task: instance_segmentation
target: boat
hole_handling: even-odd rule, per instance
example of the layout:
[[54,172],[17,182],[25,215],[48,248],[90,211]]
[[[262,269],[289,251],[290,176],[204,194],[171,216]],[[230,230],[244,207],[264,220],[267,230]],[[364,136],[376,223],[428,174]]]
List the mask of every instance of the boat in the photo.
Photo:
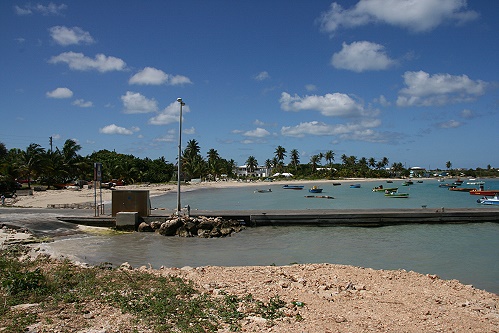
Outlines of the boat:
[[407,193],[391,192],[387,191],[385,194],[386,197],[395,198],[407,198],[409,197],[409,193]]
[[351,183],[350,188],[359,188],[362,186],[359,184],[352,184]]
[[458,179],[451,184],[459,186],[464,182],[462,180],[458,178]]
[[322,193],[323,189],[318,187],[319,186],[314,186],[308,190],[310,191],[308,192],[313,193]]
[[469,191],[474,190],[476,189],[472,188],[456,187],[450,187],[447,189],[451,191],[466,192],[471,192]]
[[270,189],[263,189],[255,190],[254,193],[268,193],[273,191],[269,188]]
[[486,183],[483,181],[469,181],[471,182],[467,182],[466,184],[471,185],[483,185]]
[[454,185],[446,183],[447,184],[439,184],[439,187],[444,188],[449,188],[456,187],[456,185]]
[[384,191],[394,192],[398,190],[398,187],[385,188],[381,185],[377,187],[375,187],[371,190],[374,192],[386,192]]
[[477,195],[490,196],[494,196],[499,194],[499,190],[484,190],[483,188],[481,189],[474,189],[469,192],[471,196],[472,195]]
[[402,186],[407,186],[415,184],[413,182],[413,181],[406,181],[402,183]]
[[342,184],[338,182],[333,182],[333,186],[339,186]]
[[477,200],[478,203],[486,205],[499,205],[499,198],[497,194],[492,198],[484,197]]
[[302,185],[283,185],[282,189],[288,189],[301,190],[305,187]]
[[494,196],[499,194],[499,190],[490,190],[492,189],[485,190],[483,185],[481,185],[480,184],[479,189],[474,189],[469,192],[471,196],[472,195],[476,195],[489,196]]
[[393,183],[393,181],[391,180],[387,180],[386,183]]
[[307,198],[317,198],[330,199],[334,199],[334,197],[330,196],[320,196],[308,195],[304,197]]

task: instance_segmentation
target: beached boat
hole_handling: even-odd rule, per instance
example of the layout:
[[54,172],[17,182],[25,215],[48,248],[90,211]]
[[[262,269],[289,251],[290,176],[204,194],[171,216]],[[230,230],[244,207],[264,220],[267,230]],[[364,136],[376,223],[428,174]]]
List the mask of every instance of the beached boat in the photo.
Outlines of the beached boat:
[[308,195],[304,197],[307,198],[317,198],[330,199],[334,199],[334,197],[330,196],[320,196]]
[[270,189],[263,189],[255,190],[254,193],[268,193],[273,191],[269,188]]
[[313,193],[322,193],[323,189],[318,187],[319,186],[314,186],[308,190],[310,191],[308,192]]
[[302,185],[283,185],[283,187],[281,188],[286,189],[301,190],[305,187]]
[[351,183],[350,188],[359,188],[362,186],[359,184],[352,184]]
[[398,187],[395,187],[385,188],[381,185],[377,187],[375,187],[371,190],[374,192],[386,192],[384,191],[394,192],[398,190]]
[[484,197],[477,200],[478,203],[486,205],[499,205],[499,199],[498,195],[496,195],[492,198]]
[[409,197],[409,193],[390,192],[387,191],[385,194],[386,197],[395,198],[407,198]]

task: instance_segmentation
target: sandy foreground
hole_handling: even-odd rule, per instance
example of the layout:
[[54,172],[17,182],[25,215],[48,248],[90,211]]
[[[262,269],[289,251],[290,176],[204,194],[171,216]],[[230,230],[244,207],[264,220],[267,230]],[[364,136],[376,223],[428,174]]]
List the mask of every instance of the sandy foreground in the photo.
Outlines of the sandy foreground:
[[[302,264],[289,266],[195,267],[150,269],[146,267],[128,268],[146,270],[152,273],[179,276],[193,281],[199,289],[217,296],[225,292],[241,296],[252,294],[254,298],[267,302],[277,296],[286,303],[285,317],[270,322],[262,318],[248,317],[242,320],[242,330],[248,332],[477,332],[499,332],[499,296],[461,283],[456,280],[443,280],[435,275],[427,275],[401,270],[384,270],[329,264]],[[80,191],[71,190],[35,192],[33,196],[19,198],[14,206],[46,208],[48,204],[81,203],[93,201],[94,191],[85,189]],[[127,316],[96,309],[90,319],[82,319],[93,328],[74,332],[121,332],[115,328],[126,324]],[[33,237],[28,233],[5,229],[0,229],[0,247],[5,243]],[[130,186],[125,189],[149,189],[151,196],[163,194],[169,191],[176,191],[175,185]],[[247,185],[263,187],[265,183],[241,183],[221,182],[186,186],[186,190],[208,186],[223,187]],[[111,201],[111,190],[103,190],[103,201]]]

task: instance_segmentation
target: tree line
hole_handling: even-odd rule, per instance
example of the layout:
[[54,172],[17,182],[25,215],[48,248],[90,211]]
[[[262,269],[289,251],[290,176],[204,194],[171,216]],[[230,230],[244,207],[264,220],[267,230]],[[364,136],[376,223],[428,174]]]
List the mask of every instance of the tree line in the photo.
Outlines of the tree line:
[[[32,143],[24,149],[14,148],[7,150],[5,145],[0,142],[0,192],[13,191],[20,180],[25,181],[30,189],[32,181],[50,188],[60,184],[73,183],[78,180],[94,180],[94,163],[98,162],[102,164],[102,181],[109,181],[119,179],[129,184],[138,183],[164,183],[177,180],[177,163],[168,161],[163,157],[155,159],[142,158],[107,150],[101,150],[83,157],[79,153],[82,147],[73,140],[67,139],[61,148],[47,150],[38,144]],[[311,156],[307,163],[302,163],[298,149],[289,150],[289,164],[284,162],[288,152],[285,148],[279,145],[274,152],[274,156],[266,160],[263,165],[270,171],[270,175],[277,173],[292,173],[296,178],[311,179],[328,179],[354,177],[370,178],[389,177],[408,177],[410,172],[399,161],[390,165],[387,156],[380,159],[342,155],[340,157],[341,162],[335,162],[336,154],[331,150]],[[209,149],[204,157],[198,142],[193,139],[188,141],[182,155],[181,180],[189,180],[197,178],[205,180],[215,180],[222,177],[235,178],[237,165],[233,159],[223,159],[216,149]],[[469,176],[480,177],[497,175],[497,170],[493,170],[490,165],[485,169],[467,170]],[[255,177],[254,172],[260,165],[254,156],[249,156],[245,163],[249,173],[246,177]],[[449,170],[452,164],[449,160],[446,165]]]

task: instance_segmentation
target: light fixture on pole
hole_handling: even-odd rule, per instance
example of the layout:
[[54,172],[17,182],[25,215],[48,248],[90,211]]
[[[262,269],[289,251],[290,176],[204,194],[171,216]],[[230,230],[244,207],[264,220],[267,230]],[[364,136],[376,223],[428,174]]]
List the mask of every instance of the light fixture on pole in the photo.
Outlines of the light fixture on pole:
[[177,103],[178,101],[180,105],[179,126],[179,132],[178,153],[178,161],[177,182],[177,210],[176,212],[179,217],[181,214],[181,202],[180,198],[181,192],[180,184],[181,174],[181,148],[182,126],[182,108],[185,104],[182,99],[183,98],[177,98]]

